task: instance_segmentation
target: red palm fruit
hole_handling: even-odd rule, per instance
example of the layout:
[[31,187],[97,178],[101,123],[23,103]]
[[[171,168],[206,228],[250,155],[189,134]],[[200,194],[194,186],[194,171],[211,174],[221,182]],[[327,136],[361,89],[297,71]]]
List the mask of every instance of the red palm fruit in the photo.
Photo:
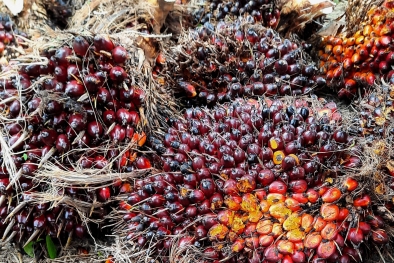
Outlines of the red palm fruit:
[[359,222],[359,226],[358,224],[359,230],[360,228],[365,236],[366,236],[371,232],[371,228],[370,224],[369,224],[365,222]]
[[321,235],[323,239],[329,240],[333,240],[337,237],[336,236],[338,233],[337,229],[336,224],[332,223],[328,223],[321,231]]
[[255,223],[247,223],[247,224],[244,231],[244,235],[248,236],[252,236],[254,233],[255,235],[256,229],[257,224]]
[[259,238],[256,236],[252,236],[254,237],[249,237],[245,238],[245,244],[248,248],[253,249],[255,249],[259,247]]
[[328,203],[332,203],[338,200],[342,197],[342,193],[341,192],[338,188],[334,187],[326,191],[321,197],[323,202]]
[[363,242],[364,236],[364,235],[361,229],[357,228],[350,228],[348,232],[347,240],[351,241],[353,244],[357,245]]
[[275,177],[274,173],[270,170],[269,169],[265,169],[260,171],[257,177],[257,180],[261,185],[266,186],[270,185],[275,179]]
[[354,191],[358,186],[358,182],[354,179],[350,177],[347,177],[343,183],[343,187],[346,188],[344,189],[350,192]]
[[232,252],[236,253],[240,252],[244,249],[245,245],[245,240],[241,238],[237,238],[239,239],[236,239],[234,243],[232,244],[231,249]]
[[259,238],[259,245],[263,247],[267,247],[274,243],[274,237],[271,235],[260,235]]
[[211,210],[215,210],[220,208],[220,206],[221,208],[224,202],[223,197],[221,193],[216,193],[210,197],[209,201],[211,204]]
[[289,189],[294,193],[304,193],[307,189],[308,186],[306,181],[304,180],[291,180],[289,184]]
[[70,144],[69,140],[67,136],[63,134],[61,134],[57,137],[56,142],[56,148],[59,152],[63,153],[67,152],[70,148]]
[[239,180],[237,184],[237,186],[240,192],[245,193],[249,193],[256,189],[256,182],[254,178],[252,176],[248,175],[243,175]]
[[368,207],[370,205],[371,201],[371,199],[369,195],[365,194],[363,195],[362,196],[355,199],[354,198],[353,205],[356,207]]
[[325,221],[332,221],[337,220],[339,213],[339,208],[337,205],[333,204],[322,204],[320,211],[321,216],[322,216]]
[[342,221],[346,220],[349,214],[349,210],[346,208],[341,207],[339,211],[339,214],[337,219],[338,221]]
[[306,196],[309,202],[314,203],[316,203],[318,201],[320,194],[316,191],[313,189],[308,189],[306,192]]
[[269,193],[286,194],[287,190],[287,187],[285,183],[281,181],[274,181],[268,186]]
[[241,207],[242,197],[237,195],[227,195],[225,198],[224,202],[226,205],[230,210],[237,211],[241,209]]
[[281,166],[284,171],[288,171],[294,169],[297,165],[297,160],[298,158],[296,156],[294,157],[290,155],[289,155],[285,157],[284,158],[282,162],[281,161]]
[[239,191],[237,187],[237,182],[233,179],[228,179],[223,186],[223,192],[228,195],[238,195]]
[[259,189],[254,192],[255,195],[260,201],[265,200],[266,196],[267,196],[267,192],[266,191],[262,189]]
[[82,57],[87,55],[87,52],[89,48],[89,44],[84,38],[80,36],[76,36],[73,41],[73,42],[72,46],[74,51],[76,55],[81,56],[83,56]]
[[222,210],[218,212],[217,216],[217,220],[222,224],[223,224],[228,227],[233,223],[234,215],[235,215],[233,211],[227,210]]
[[148,169],[152,167],[150,162],[149,159],[143,156],[136,158],[135,164],[137,169]]
[[97,51],[101,51],[101,50],[110,52],[111,51],[113,50],[115,46],[111,40],[110,40],[109,36],[105,36],[97,35],[94,38],[94,47],[95,47]]
[[372,231],[372,236],[371,236],[374,243],[379,244],[387,244],[389,242],[389,238],[385,230],[381,229],[376,230]]
[[120,46],[116,46],[112,51],[112,58],[114,62],[118,64],[124,64],[127,58],[127,52],[125,48]]
[[385,224],[383,218],[377,215],[368,215],[366,218],[368,222],[371,226],[371,227],[376,229],[377,228],[383,228]]
[[335,241],[325,241],[323,240],[319,245],[317,249],[317,254],[320,258],[324,258],[325,259],[329,258],[334,254],[336,250],[336,246],[334,242]]
[[295,194],[291,194],[291,197],[297,201],[302,204],[304,204],[308,203],[308,199],[306,195],[303,193],[293,193]]
[[279,262],[283,258],[283,254],[279,253],[277,249],[274,245],[272,245],[268,247],[264,250],[264,255],[265,259],[269,262]]
[[315,249],[321,244],[322,240],[322,238],[319,232],[312,232],[307,235],[304,240],[304,247],[310,249]]
[[293,199],[295,198],[287,197],[285,201],[285,206],[291,210],[292,212],[299,211],[301,208],[300,204],[297,200]]
[[294,263],[301,263],[306,262],[306,257],[304,252],[302,251],[295,251],[293,255],[291,255],[291,257]]
[[109,187],[103,187],[99,189],[98,188],[97,193],[98,199],[103,202],[107,201],[110,197],[111,195]]
[[78,98],[82,96],[85,92],[85,87],[79,82],[75,80],[70,80],[72,81],[68,82],[65,88],[65,95],[66,95],[72,98]]

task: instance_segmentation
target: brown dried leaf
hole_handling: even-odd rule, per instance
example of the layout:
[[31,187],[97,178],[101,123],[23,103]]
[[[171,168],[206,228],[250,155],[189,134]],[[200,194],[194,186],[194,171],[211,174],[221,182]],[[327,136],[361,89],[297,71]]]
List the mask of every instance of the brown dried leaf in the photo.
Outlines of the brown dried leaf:
[[155,21],[155,24],[153,29],[156,34],[160,34],[160,30],[164,23],[169,12],[173,10],[174,8],[175,0],[148,0],[147,2],[153,6],[154,7],[152,13],[153,17]]

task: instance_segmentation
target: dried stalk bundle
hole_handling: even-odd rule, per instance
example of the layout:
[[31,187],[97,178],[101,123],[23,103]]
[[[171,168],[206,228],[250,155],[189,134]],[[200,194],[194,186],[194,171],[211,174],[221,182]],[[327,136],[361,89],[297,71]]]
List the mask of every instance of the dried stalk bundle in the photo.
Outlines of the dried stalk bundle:
[[283,35],[288,36],[292,34],[296,33],[304,39],[308,39],[315,33],[323,26],[325,16],[330,13],[331,13],[334,6],[333,2],[328,0],[324,1],[294,0],[289,1],[285,0],[278,0],[278,7],[281,11],[281,15],[279,24],[276,30]]
[[67,26],[68,20],[74,13],[77,9],[78,10],[86,0],[14,0],[5,0],[0,3],[0,12],[9,15],[18,26],[24,30],[35,29],[45,25],[49,25],[52,27],[61,27],[63,28]]
[[368,11],[375,7],[380,6],[385,0],[349,0],[348,3],[345,14],[346,14],[346,24],[345,33],[348,37],[352,35],[359,30],[363,28],[362,22],[367,21],[368,17]]

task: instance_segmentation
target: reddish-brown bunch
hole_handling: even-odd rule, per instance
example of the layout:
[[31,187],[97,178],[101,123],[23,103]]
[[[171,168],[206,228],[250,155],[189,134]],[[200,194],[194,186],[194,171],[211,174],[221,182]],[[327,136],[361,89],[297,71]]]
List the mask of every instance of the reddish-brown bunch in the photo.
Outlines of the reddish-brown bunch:
[[239,0],[236,1],[232,0],[228,1],[224,1],[212,0],[208,6],[197,11],[194,17],[196,24],[203,24],[207,22],[211,22],[214,18],[218,21],[222,21],[229,17],[233,18],[242,17],[246,17],[247,21],[253,22],[260,23],[267,27],[276,28],[279,22],[280,16],[280,11],[275,5],[275,1],[271,0],[259,0],[255,1]]
[[[288,95],[298,95],[307,93],[314,89],[325,85],[325,79],[321,77],[315,77],[317,70],[315,66],[304,59],[303,53],[304,49],[295,43],[287,39],[282,39],[274,30],[242,23],[239,21],[232,23],[219,22],[215,27],[209,23],[194,30],[190,30],[178,46],[171,50],[167,56],[159,55],[154,73],[155,77],[165,76],[164,84],[170,89],[176,88],[191,103],[198,103],[213,105],[217,102],[226,102],[237,97]],[[171,76],[165,73],[171,71]]]
[[374,226],[366,222],[371,202],[369,195],[361,190],[356,179],[343,176],[345,170],[360,167],[361,161],[355,154],[360,150],[351,136],[341,128],[341,115],[332,101],[321,107],[312,107],[307,101],[300,100],[290,103],[279,100],[249,101],[239,99],[230,104],[218,105],[213,110],[197,108],[187,109],[184,113],[184,120],[169,120],[171,126],[162,141],[152,137],[149,142],[157,149],[161,149],[156,161],[161,163],[164,173],[135,181],[133,190],[119,208],[125,210],[124,219],[127,224],[127,238],[163,257],[164,263],[176,238],[180,237],[178,247],[197,246],[204,252],[198,262],[301,262],[338,262],[359,262],[360,245],[370,239],[380,245],[389,241],[382,224]]
[[[82,238],[85,233],[85,229],[76,210],[66,205],[52,207],[50,203],[42,203],[38,205],[29,205],[34,199],[35,193],[47,191],[49,185],[34,180],[35,174],[49,162],[64,171],[82,171],[86,169],[121,172],[130,172],[136,169],[151,168],[150,162],[146,157],[132,150],[145,144],[146,138],[144,132],[137,132],[140,120],[139,109],[144,104],[144,91],[132,83],[125,66],[128,58],[128,53],[125,48],[112,42],[107,36],[95,36],[93,40],[78,36],[67,45],[44,52],[43,59],[49,63],[32,63],[21,68],[19,72],[0,82],[1,89],[0,93],[4,142],[1,146],[1,159],[2,167],[0,177],[1,200],[0,205],[0,236],[20,242],[26,241],[35,229],[56,236],[63,232],[70,233]],[[58,193],[89,204],[96,201],[107,202],[113,194],[130,191],[129,183],[118,182],[112,187],[101,187],[92,184],[89,191],[82,187],[89,182],[84,182],[82,186],[78,185],[67,187]],[[107,212],[107,207],[103,207],[91,210],[93,218],[103,218]]]
[[23,50],[23,46],[24,40],[20,37],[27,38],[27,36],[25,33],[18,30],[15,25],[8,16],[4,16],[0,14],[0,57],[5,59],[7,61],[0,61],[1,64],[6,64],[10,59],[15,58],[22,54]]
[[331,36],[323,37],[318,56],[320,60],[320,67],[321,73],[325,75],[328,85],[338,90],[338,96],[351,98],[356,95],[357,89],[373,85],[382,78],[386,79],[389,83],[394,83],[392,66],[394,65],[394,46],[393,42],[394,32],[394,5],[392,0],[387,0],[382,6],[371,9],[368,13],[369,19],[363,23],[363,28],[350,37],[341,36],[335,37]]

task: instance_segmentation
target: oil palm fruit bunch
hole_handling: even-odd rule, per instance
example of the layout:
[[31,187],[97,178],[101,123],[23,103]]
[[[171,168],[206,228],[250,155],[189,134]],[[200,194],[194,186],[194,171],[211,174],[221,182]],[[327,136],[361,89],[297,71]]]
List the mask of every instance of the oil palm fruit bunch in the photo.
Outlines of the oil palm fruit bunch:
[[214,20],[218,21],[222,21],[228,18],[232,18],[245,17],[249,21],[251,21],[255,23],[259,23],[267,27],[276,28],[279,22],[280,18],[280,10],[276,6],[275,1],[271,0],[251,0],[223,1],[213,0],[205,7],[203,7],[194,14],[195,24],[203,24]]
[[391,0],[387,0],[380,7],[372,8],[368,13],[368,20],[362,23],[363,27],[350,37],[344,36],[327,36],[322,38],[321,47],[318,52],[318,56],[320,61],[320,71],[326,78],[327,84],[338,91],[338,95],[343,98],[352,98],[356,94],[358,89],[364,89],[365,87],[372,86],[382,78],[394,83],[392,67],[394,64],[393,40],[394,32],[394,20],[392,15],[394,11],[394,2]]
[[388,243],[388,238],[380,223],[371,231],[372,225],[366,221],[366,215],[370,213],[371,199],[356,179],[343,175],[349,169],[355,169],[362,164],[357,154],[360,150],[354,138],[341,128],[341,116],[334,102],[329,102],[320,107],[314,107],[306,101],[301,99],[290,102],[266,99],[261,101],[237,99],[230,103],[216,106],[212,109],[195,107],[185,110],[183,119],[169,119],[171,126],[162,139],[151,137],[148,142],[156,149],[161,149],[155,158],[155,163],[161,163],[162,173],[143,179],[135,180],[133,190],[120,205],[125,225],[121,233],[126,233],[125,238],[149,250],[148,254],[162,257],[163,262],[167,262],[170,251],[173,259],[174,247],[183,248],[193,246],[203,251],[193,260],[202,262],[359,262],[363,243],[371,239],[378,244]]
[[8,16],[2,15],[0,13],[0,52],[1,64],[6,64],[10,59],[15,58],[22,54],[24,46],[24,41],[21,37],[28,38],[27,34],[18,30],[15,25]]
[[[82,171],[86,169],[121,172],[130,172],[137,169],[146,169],[151,167],[149,159],[133,150],[145,144],[146,136],[140,129],[140,121],[139,108],[144,104],[144,91],[132,83],[126,68],[128,53],[125,48],[115,43],[106,36],[97,35],[93,38],[75,37],[63,46],[44,51],[41,59],[47,63],[33,62],[21,67],[18,72],[0,81],[1,113],[2,123],[1,130],[4,143],[1,144],[1,187],[0,216],[1,220],[0,233],[5,239],[23,242],[30,238],[32,231],[47,232],[56,236],[62,233],[73,233],[78,237],[84,237],[86,230],[76,210],[66,205],[56,205],[52,207],[50,203],[32,204],[34,195],[47,191],[50,185],[34,180],[36,174],[50,165],[55,166],[64,171]],[[79,185],[68,185],[57,194],[71,197],[75,200],[91,203],[95,201],[106,203],[115,194],[129,190],[129,184],[118,181],[111,187],[102,187],[92,184],[89,191]],[[103,218],[108,207],[102,206],[93,210],[92,218]]]
[[[168,89],[178,92],[192,104],[202,104],[213,105],[217,102],[226,102],[238,97],[289,95],[298,95],[307,93],[325,85],[325,78],[316,76],[317,68],[303,56],[306,47],[310,49],[308,45],[299,45],[287,39],[282,39],[274,30],[237,21],[232,23],[219,22],[215,27],[209,23],[188,32],[178,46],[174,47],[169,53],[159,56],[153,73],[155,77],[160,79]],[[172,75],[164,75],[169,71]]]

